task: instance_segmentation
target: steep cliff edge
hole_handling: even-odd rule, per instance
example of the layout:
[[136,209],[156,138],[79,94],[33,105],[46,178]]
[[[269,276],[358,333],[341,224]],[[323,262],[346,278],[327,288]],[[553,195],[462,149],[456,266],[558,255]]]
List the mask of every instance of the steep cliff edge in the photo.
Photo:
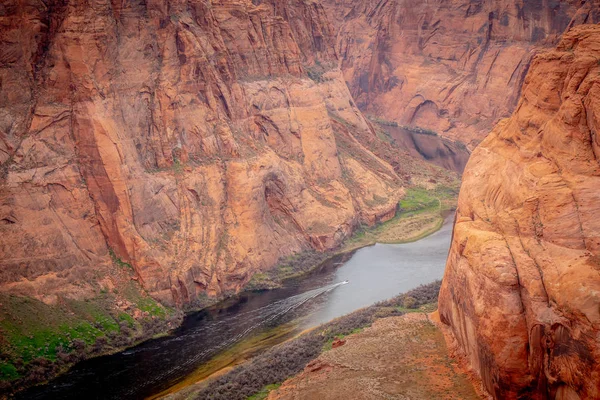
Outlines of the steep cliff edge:
[[203,296],[238,290],[255,271],[273,266],[281,256],[308,249],[326,250],[339,244],[359,221],[370,224],[393,216],[403,184],[392,168],[356,141],[352,134],[375,135],[353,102],[338,69],[333,36],[320,4],[308,1],[253,4],[249,1],[186,1],[112,2],[58,1],[14,1],[2,3],[0,54],[0,160],[3,164],[0,191],[0,290],[55,303],[63,296],[86,299],[101,290],[112,290],[112,257],[132,266],[143,288],[166,304],[186,305]]
[[481,1],[459,0],[448,1],[386,0],[375,2],[359,0],[327,0],[324,4],[337,31],[337,47],[344,76],[357,103],[362,110],[407,126],[416,126],[433,130],[446,137],[461,141],[471,148],[484,138],[498,119],[509,116],[518,101],[521,85],[535,50],[554,45],[565,29],[578,24],[600,22],[600,4],[597,0],[585,1],[523,1]]
[[600,180],[600,25],[585,25],[566,32],[556,49],[536,56],[524,81],[521,98],[515,112],[509,119],[501,121],[472,154],[464,173],[452,243],[439,300],[439,310],[443,322],[449,324],[459,346],[488,391],[497,399],[585,399],[600,398]]

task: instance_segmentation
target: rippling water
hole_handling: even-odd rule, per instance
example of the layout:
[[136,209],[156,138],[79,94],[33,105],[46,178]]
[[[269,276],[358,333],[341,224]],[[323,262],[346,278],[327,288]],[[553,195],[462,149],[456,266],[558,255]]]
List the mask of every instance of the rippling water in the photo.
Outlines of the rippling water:
[[358,250],[344,265],[333,273],[333,279],[338,282],[348,280],[349,284],[339,288],[330,293],[320,309],[315,311],[310,319],[311,325],[319,324],[382,300],[388,299],[422,284],[428,283],[442,278],[451,238],[452,228],[450,221],[446,219],[446,224],[437,232],[421,240],[412,243],[402,244],[378,244]]
[[341,266],[339,257],[325,264],[321,270],[301,281],[276,290],[256,293],[247,293],[186,317],[182,326],[169,336],[149,341],[120,353],[84,361],[50,383],[24,392],[18,397],[29,399],[142,399],[167,389],[183,379],[220,352],[247,338],[284,323],[295,322],[299,329],[317,325],[360,308],[391,297],[419,285],[442,277],[449,246],[452,226],[448,222],[438,232],[414,243],[391,245],[379,244],[359,250]]

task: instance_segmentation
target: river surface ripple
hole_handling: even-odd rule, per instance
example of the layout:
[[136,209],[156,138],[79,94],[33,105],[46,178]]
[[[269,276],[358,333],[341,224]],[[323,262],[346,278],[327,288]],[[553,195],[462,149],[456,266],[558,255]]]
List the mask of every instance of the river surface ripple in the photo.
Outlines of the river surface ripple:
[[182,325],[169,336],[148,341],[119,353],[83,361],[64,374],[45,385],[36,387],[21,393],[17,398],[28,399],[141,399],[158,393],[178,383],[216,355],[243,340],[285,323],[295,322],[298,331],[326,322],[355,310],[392,297],[420,285],[442,278],[451,237],[452,225],[448,219],[439,231],[419,241],[403,244],[378,244],[357,250],[346,262],[338,255],[302,281],[289,283],[283,288],[270,291],[246,293],[185,317]]

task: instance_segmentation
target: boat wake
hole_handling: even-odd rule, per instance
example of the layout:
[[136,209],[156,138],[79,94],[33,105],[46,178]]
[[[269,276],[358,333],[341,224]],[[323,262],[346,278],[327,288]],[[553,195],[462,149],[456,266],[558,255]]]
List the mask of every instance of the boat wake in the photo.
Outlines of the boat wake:
[[[337,287],[350,283],[347,281],[328,285],[280,300],[256,309],[240,313],[207,323],[182,335],[168,339],[161,343],[161,347],[172,348],[172,342],[182,341],[186,344],[187,350],[184,358],[179,354],[166,354],[160,356],[167,357],[176,357],[183,361],[175,367],[155,375],[150,379],[145,381],[143,386],[149,385],[162,381],[166,381],[175,376],[185,376],[181,372],[186,370],[190,372],[203,362],[221,351],[232,346],[262,327],[281,318],[287,314],[297,309],[309,301],[333,290]],[[155,347],[132,349],[123,352],[124,355],[131,355],[142,352],[162,353]],[[219,342],[207,347],[203,340],[210,338],[223,338]],[[193,345],[196,341],[204,344],[199,347],[196,353]],[[138,388],[133,388],[128,394],[134,394]]]

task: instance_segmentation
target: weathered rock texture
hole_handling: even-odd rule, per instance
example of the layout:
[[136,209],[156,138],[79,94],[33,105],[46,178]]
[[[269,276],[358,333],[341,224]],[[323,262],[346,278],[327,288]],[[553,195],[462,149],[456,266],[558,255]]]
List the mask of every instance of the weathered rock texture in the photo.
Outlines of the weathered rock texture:
[[462,173],[469,158],[470,154],[466,147],[445,138],[428,134],[418,133],[401,127],[389,126],[382,126],[394,141],[397,146],[405,149],[413,157],[422,159],[440,166],[446,169]]
[[281,256],[308,249],[324,250],[337,246],[359,221],[371,223],[393,216],[403,183],[392,167],[365,148],[353,135],[374,136],[374,131],[355,106],[337,66],[332,30],[320,5],[311,1],[276,1],[257,4],[240,0],[206,1],[160,0],[118,2],[105,0],[7,0],[0,4],[0,291],[32,296],[51,303],[60,295],[84,298],[110,285],[111,251],[124,262],[131,263],[141,284],[151,295],[168,303],[187,304],[201,296],[239,289],[255,271],[273,266]]
[[270,393],[268,400],[312,400],[316,399],[329,400],[351,399],[360,400],[399,399],[429,400],[433,399],[458,400],[475,400],[480,399],[466,375],[454,368],[450,361],[443,335],[424,313],[410,313],[402,316],[379,319],[362,332],[350,336],[345,340],[332,343],[333,349],[322,354],[307,365],[303,372],[285,381],[279,389]]
[[521,100],[511,118],[501,121],[473,153],[467,165],[461,190],[451,248],[439,300],[441,320],[449,325],[474,370],[481,378],[486,389],[498,399],[600,399],[600,212],[600,25],[584,25],[567,32],[556,49],[536,56],[524,81]]
[[600,4],[597,0],[585,1],[522,0],[518,1],[490,0],[481,1],[463,0],[442,1],[398,0],[369,1],[359,0],[329,0],[324,3],[338,32],[337,48],[341,59],[341,67],[354,99],[363,111],[406,125],[419,126],[434,130],[447,137],[460,140],[472,147],[484,138],[497,120],[510,114],[518,101],[521,85],[535,50],[555,43],[566,28],[583,23],[600,22]]

